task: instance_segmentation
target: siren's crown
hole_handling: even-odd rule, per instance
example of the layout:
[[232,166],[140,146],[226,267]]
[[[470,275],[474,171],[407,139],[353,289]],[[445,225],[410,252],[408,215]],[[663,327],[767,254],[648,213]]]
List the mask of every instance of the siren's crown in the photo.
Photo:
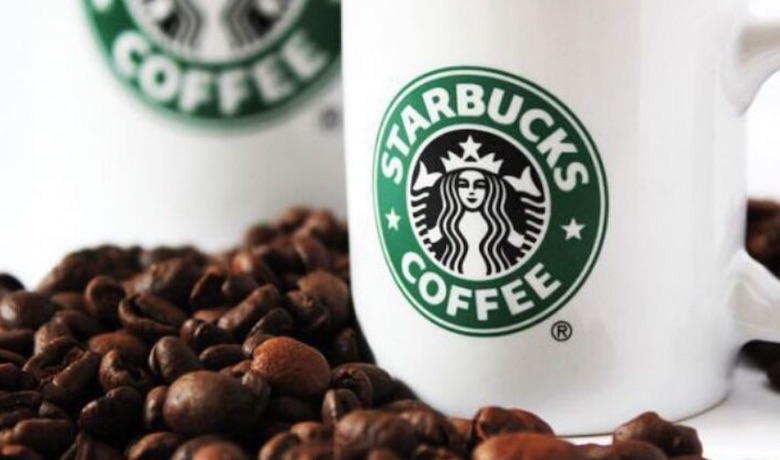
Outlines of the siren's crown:
[[504,160],[495,160],[495,154],[491,153],[480,157],[479,151],[482,145],[474,141],[470,135],[467,141],[459,144],[463,150],[462,157],[448,150],[448,157],[441,160],[446,172],[452,172],[462,170],[472,169],[481,170],[498,176]]

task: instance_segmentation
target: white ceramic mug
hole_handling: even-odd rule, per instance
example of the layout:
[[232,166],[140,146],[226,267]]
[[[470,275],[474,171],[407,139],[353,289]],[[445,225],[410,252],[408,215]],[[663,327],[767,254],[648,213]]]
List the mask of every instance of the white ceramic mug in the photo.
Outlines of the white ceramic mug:
[[0,17],[0,47],[5,65],[0,73],[0,121],[4,129],[0,141],[0,194],[3,198],[0,238],[0,271],[12,271],[33,285],[67,251],[108,242],[124,244],[170,244],[195,243],[215,251],[238,243],[244,228],[257,220],[273,218],[286,207],[296,204],[323,206],[345,213],[341,113],[339,3],[331,0],[42,0],[17,4]]
[[642,410],[654,410],[671,419],[681,419],[715,405],[727,395],[737,350],[749,338],[780,339],[780,283],[744,254],[745,180],[743,114],[763,81],[780,66],[780,25],[751,20],[743,0],[348,0],[344,6],[347,171],[354,293],[358,317],[379,364],[410,385],[423,399],[448,413],[468,417],[484,404],[521,407],[539,413],[564,434],[604,433]]

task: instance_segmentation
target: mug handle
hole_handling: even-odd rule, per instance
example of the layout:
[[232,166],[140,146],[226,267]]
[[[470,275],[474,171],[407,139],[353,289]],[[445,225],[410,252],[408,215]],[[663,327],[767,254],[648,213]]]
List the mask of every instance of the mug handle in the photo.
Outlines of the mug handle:
[[[737,110],[742,114],[749,108],[762,85],[775,73],[780,70],[780,20],[753,19],[749,20],[739,35],[736,45],[730,57],[732,63],[724,74],[727,90]],[[748,255],[744,249],[739,252],[734,262],[738,277],[737,290],[734,305],[740,343],[744,344],[751,340],[760,340],[780,342],[780,281],[767,269]]]

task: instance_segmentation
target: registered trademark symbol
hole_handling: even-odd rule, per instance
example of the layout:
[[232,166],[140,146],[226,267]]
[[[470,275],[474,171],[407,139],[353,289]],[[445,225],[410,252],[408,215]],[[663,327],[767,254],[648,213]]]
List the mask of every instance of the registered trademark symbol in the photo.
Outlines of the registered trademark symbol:
[[551,334],[554,339],[559,342],[566,342],[572,337],[573,333],[573,329],[570,323],[563,321],[559,321],[554,324],[551,329]]

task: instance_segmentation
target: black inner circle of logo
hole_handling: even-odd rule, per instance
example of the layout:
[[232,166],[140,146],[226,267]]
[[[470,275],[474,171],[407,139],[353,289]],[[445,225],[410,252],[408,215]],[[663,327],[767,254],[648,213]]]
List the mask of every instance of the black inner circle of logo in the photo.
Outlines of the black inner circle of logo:
[[542,177],[532,162],[513,143],[493,133],[472,129],[459,129],[444,133],[429,143],[420,154],[411,177],[409,205],[415,231],[430,255],[449,271],[464,278],[477,280],[502,274],[523,264],[543,238],[549,214],[549,201]]

